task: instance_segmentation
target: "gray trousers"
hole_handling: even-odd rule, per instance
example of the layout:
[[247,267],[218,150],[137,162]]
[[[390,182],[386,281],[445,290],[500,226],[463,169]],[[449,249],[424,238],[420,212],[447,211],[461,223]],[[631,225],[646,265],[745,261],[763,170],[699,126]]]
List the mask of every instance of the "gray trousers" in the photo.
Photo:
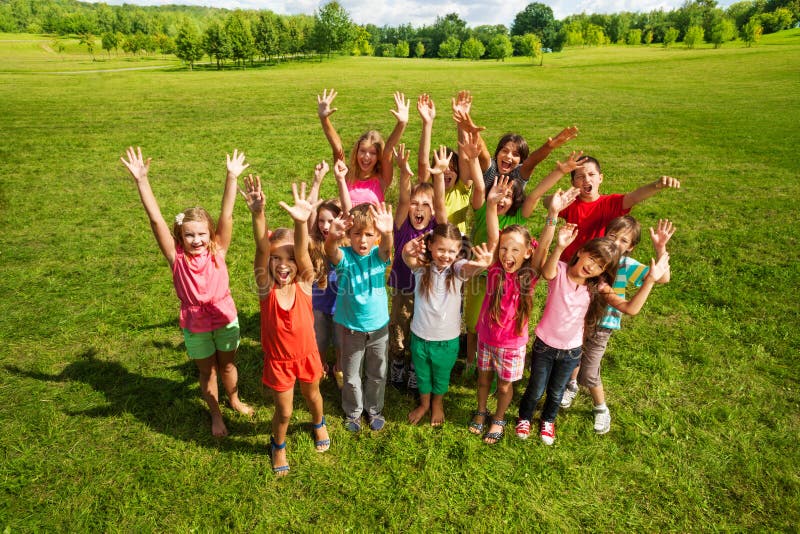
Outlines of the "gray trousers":
[[[335,326],[341,350],[341,365],[344,377],[344,385],[342,389],[342,407],[346,417],[358,420],[366,409],[369,418],[381,414],[384,404],[387,369],[388,326],[372,332],[360,332],[351,330],[337,323]],[[362,368],[365,375],[362,381]]]

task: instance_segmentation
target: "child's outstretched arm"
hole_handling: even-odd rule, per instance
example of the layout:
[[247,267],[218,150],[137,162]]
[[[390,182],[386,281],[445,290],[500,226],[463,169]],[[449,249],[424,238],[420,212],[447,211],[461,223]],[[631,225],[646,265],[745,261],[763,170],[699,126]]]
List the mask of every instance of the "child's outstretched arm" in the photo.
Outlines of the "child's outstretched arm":
[[498,203],[507,195],[508,191],[512,186],[512,181],[508,176],[502,175],[498,179],[496,176],[495,182],[486,199],[486,214],[487,244],[489,249],[493,250],[498,245],[500,229],[497,208]]
[[576,238],[578,234],[578,230],[577,225],[568,223],[558,229],[558,235],[555,248],[546,259],[542,266],[542,277],[548,280],[552,280],[558,274],[558,262],[561,255],[568,245],[572,243]]
[[306,185],[302,182],[299,194],[297,184],[293,183],[292,189],[294,205],[290,206],[281,200],[279,204],[294,219],[294,239],[295,261],[297,268],[297,279],[304,284],[307,294],[311,293],[312,285],[316,277],[314,267],[309,252],[309,234],[307,224],[312,214],[322,201],[318,200],[312,203],[306,198]]
[[405,144],[401,142],[394,150],[394,159],[400,171],[400,180],[398,186],[398,201],[394,219],[395,228],[400,228],[407,218],[410,205],[410,192],[411,188],[410,181],[412,174],[409,164],[410,151],[406,149]]
[[250,165],[244,163],[245,157],[245,153],[240,153],[235,149],[232,158],[230,154],[226,154],[226,182],[222,200],[222,205],[216,231],[216,241],[220,248],[226,252],[229,246],[231,241],[233,222],[233,208],[235,203],[238,186],[237,180],[241,173]]
[[623,208],[626,210],[654,195],[663,189],[668,188],[680,189],[680,181],[669,176],[661,176],[660,178],[625,195],[623,199]]
[[578,126],[570,126],[559,132],[555,138],[549,137],[543,145],[529,155],[523,163],[519,173],[523,179],[528,180],[536,166],[549,156],[552,151],[578,136]]
[[434,151],[434,168],[429,171],[433,177],[434,194],[433,197],[433,212],[435,220],[437,224],[447,222],[448,220],[445,199],[445,193],[444,172],[449,166],[452,154],[447,155],[447,149],[444,145],[440,145],[438,151]]
[[403,93],[399,92],[394,92],[394,98],[397,110],[390,110],[396,119],[396,124],[385,144],[382,156],[381,171],[382,175],[380,179],[384,194],[389,190],[393,177],[393,172],[392,159],[395,147],[399,142],[406,127],[409,119],[409,109],[410,103]]
[[408,241],[401,251],[402,259],[411,270],[424,266],[426,264],[424,257],[426,249],[425,241],[426,235],[424,234]]
[[434,103],[428,94],[423,94],[418,97],[417,105],[417,109],[422,121],[422,127],[418,152],[417,164],[418,168],[418,181],[425,182],[430,178],[430,168],[429,164],[432,127],[436,112]]
[[375,221],[375,229],[379,232],[381,237],[379,245],[379,255],[382,261],[389,261],[391,258],[391,254],[393,247],[393,226],[394,222],[391,211],[391,206],[387,206],[385,202],[377,206],[371,204],[369,208]]
[[564,163],[557,161],[553,171],[540,181],[526,197],[521,209],[521,213],[525,218],[530,217],[539,199],[565,175],[570,173],[575,169],[581,166],[578,162],[583,155],[583,151],[577,152],[573,151]]
[[337,160],[334,166],[334,174],[336,178],[340,201],[343,213],[348,214],[353,207],[348,187],[347,186],[347,176],[348,168],[343,160]]
[[480,133],[487,128],[475,125],[468,112],[460,110],[456,110],[454,104],[454,113],[453,118],[456,123],[459,130],[470,133],[474,136],[479,146],[480,150],[478,158],[480,166],[482,172],[489,168],[491,161],[491,155]]
[[176,254],[175,243],[170,229],[162,215],[156,199],[149,183],[148,174],[151,158],[144,160],[142,155],[141,148],[128,147],[126,154],[128,159],[121,157],[120,159],[135,181],[141,200],[149,219],[151,228],[162,253],[171,267],[174,263]]
[[563,192],[559,189],[552,197],[548,209],[546,220],[539,239],[539,243],[534,253],[532,263],[538,269],[542,269],[555,233],[559,212],[571,204],[580,195],[580,190],[576,188],[572,188]]
[[330,229],[324,245],[324,251],[327,258],[330,263],[335,266],[341,262],[343,254],[339,248],[338,244],[344,237],[347,231],[353,224],[353,216],[343,211],[341,214],[332,220]]
[[260,299],[266,297],[271,289],[273,281],[269,268],[270,241],[264,211],[265,200],[259,176],[254,177],[252,174],[244,178],[245,190],[239,189],[244,198],[252,216],[252,226],[256,249],[254,261],[254,273]]
[[[666,246],[668,242],[671,238],[675,231],[673,223],[666,219],[659,219],[657,229],[650,228],[650,235],[656,254],[656,259],[659,260],[667,253]],[[668,263],[666,271],[663,276],[655,281],[662,284],[670,282],[670,268]]]
[[324,133],[332,149],[333,161],[344,160],[345,157],[340,136],[331,123],[330,116],[339,109],[330,106],[338,93],[333,89],[328,90],[324,89],[322,95],[317,94],[318,106],[318,113]]
[[488,268],[492,261],[494,253],[494,250],[489,248],[486,243],[471,248],[473,258],[464,265],[461,270],[461,277],[465,279],[470,278],[480,273]]
[[464,181],[467,183],[472,182],[471,205],[474,211],[481,208],[485,201],[485,185],[478,158],[480,151],[480,147],[474,135],[468,132],[464,132],[463,139],[459,140],[460,175],[465,175]]
[[[324,160],[315,166],[314,176],[311,188],[307,200],[314,205],[318,199],[319,201],[319,193],[323,179],[329,170],[329,166],[325,160]],[[309,233],[313,231],[313,226],[316,219],[316,207],[315,207],[308,220],[307,224]]]
[[646,301],[656,281],[663,277],[665,273],[669,268],[669,254],[665,253],[658,261],[651,259],[650,269],[641,287],[631,299],[627,300],[615,294],[609,285],[603,283],[598,286],[599,291],[609,305],[615,308],[621,312],[632,316],[638,314]]

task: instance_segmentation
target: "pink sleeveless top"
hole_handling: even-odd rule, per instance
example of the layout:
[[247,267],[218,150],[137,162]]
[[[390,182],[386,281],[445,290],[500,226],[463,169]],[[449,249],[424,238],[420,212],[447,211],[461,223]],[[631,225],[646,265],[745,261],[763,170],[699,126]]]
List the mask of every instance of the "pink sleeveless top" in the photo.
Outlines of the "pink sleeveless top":
[[371,177],[365,180],[357,180],[352,184],[348,184],[348,190],[350,194],[352,206],[356,206],[360,204],[367,203],[377,205],[384,201],[384,193],[379,178]]
[[178,297],[181,302],[180,317],[180,326],[194,333],[208,332],[229,324],[237,318],[237,311],[229,289],[229,280],[227,268],[222,254],[211,255],[208,251],[196,257],[185,253],[181,247],[177,247],[175,260],[173,266],[173,282]]

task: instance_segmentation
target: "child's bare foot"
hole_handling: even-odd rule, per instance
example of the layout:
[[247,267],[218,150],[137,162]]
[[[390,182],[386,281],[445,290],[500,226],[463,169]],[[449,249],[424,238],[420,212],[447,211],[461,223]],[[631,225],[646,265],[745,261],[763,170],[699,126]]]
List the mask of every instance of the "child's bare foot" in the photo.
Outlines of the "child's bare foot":
[[228,435],[228,430],[220,413],[216,415],[212,414],[211,419],[212,417],[212,435],[215,437],[223,437]]
[[445,419],[445,414],[444,414],[442,398],[438,397],[439,398],[434,397],[431,408],[431,426],[436,427],[440,426],[444,423]]
[[417,424],[427,412],[429,408],[424,405],[420,405],[408,414],[408,419],[411,424]]
[[250,417],[254,414],[254,409],[249,405],[244,403],[237,399],[235,400],[230,400],[229,404],[232,409],[238,412],[243,415]]

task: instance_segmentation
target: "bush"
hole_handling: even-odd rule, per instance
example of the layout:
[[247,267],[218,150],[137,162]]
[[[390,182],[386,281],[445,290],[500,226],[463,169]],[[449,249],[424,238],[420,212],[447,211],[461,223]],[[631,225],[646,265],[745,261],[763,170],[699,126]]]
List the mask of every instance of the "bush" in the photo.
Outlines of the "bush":
[[703,42],[703,37],[704,35],[703,28],[695,25],[688,28],[684,37],[684,43],[686,44],[687,48],[692,49],[697,44]]
[[478,39],[471,37],[464,42],[461,46],[461,51],[460,53],[461,57],[474,60],[479,60],[483,55],[485,51],[485,47]]

